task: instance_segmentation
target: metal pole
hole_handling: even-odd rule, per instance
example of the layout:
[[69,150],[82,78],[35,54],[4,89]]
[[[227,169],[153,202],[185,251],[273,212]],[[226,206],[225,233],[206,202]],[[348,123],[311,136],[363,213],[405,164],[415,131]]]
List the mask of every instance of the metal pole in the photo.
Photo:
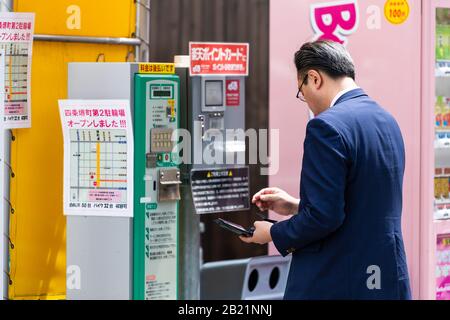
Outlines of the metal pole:
[[[183,183],[180,188],[181,197],[179,215],[180,213],[179,224],[179,247],[178,251],[180,259],[179,263],[180,281],[179,286],[180,298],[186,300],[200,300],[200,270],[201,266],[200,231],[200,217],[196,212],[193,204],[190,180],[190,172],[191,166],[183,163],[180,167],[182,174],[182,179]],[[192,118],[191,115],[190,83],[188,57],[183,57],[177,56],[175,59],[176,72],[180,77],[180,105],[183,111],[180,115],[180,128],[190,130]]]
[[142,41],[142,43],[137,54],[138,61],[146,62],[149,61],[149,52],[150,44],[149,46],[150,38],[150,6],[151,0],[135,0],[137,4],[136,12],[137,16],[136,21],[136,37]]
[[121,45],[135,46],[139,46],[143,43],[140,39],[134,38],[125,38],[103,37],[96,37],[74,36],[48,35],[38,34],[34,34],[34,41],[45,41],[58,42],[81,43],[108,44]]
[[11,0],[1,0],[0,3],[0,11],[3,12],[11,12],[13,8],[13,1]]
[[148,8],[146,16],[146,22],[147,26],[146,30],[147,34],[146,39],[146,49],[145,54],[143,57],[144,61],[149,61],[150,57],[150,28],[151,10],[151,0],[148,0]]
[[[2,233],[0,240],[0,270],[2,274],[0,277],[0,300],[8,300],[9,270],[8,264],[9,260],[9,249],[10,245],[9,228],[9,215],[11,211],[10,204],[10,169],[8,166],[10,162],[11,134],[12,131],[6,130],[1,125],[0,142],[0,170],[2,170],[0,173],[1,178],[0,181],[3,185],[0,189],[1,190],[0,197],[2,202],[0,206],[0,230]],[[12,0],[1,0],[0,5],[0,11],[5,12],[12,12],[13,4]],[[4,72],[4,70],[0,70],[0,72]],[[3,112],[1,112],[1,113],[3,117]]]
[[[135,34],[138,39],[140,36],[140,15],[141,7],[137,1],[136,6],[136,13],[135,30]],[[136,62],[140,62],[140,54],[141,48],[137,46],[135,48],[135,58]],[[136,0],[135,1],[136,3]]]
[[2,244],[3,257],[2,278],[2,287],[0,291],[3,291],[0,299],[8,300],[8,287],[10,279],[9,276],[9,247],[13,248],[10,241],[9,230],[9,215],[13,209],[9,200],[10,192],[10,177],[12,172],[12,168],[10,168],[10,151],[11,147],[12,131],[2,128],[1,138],[4,143],[0,143],[1,147],[2,155],[0,164],[2,165],[0,170],[4,170],[1,172],[3,187],[2,189],[3,193],[2,205],[0,206],[2,214],[3,224],[3,228],[0,229],[3,231]]

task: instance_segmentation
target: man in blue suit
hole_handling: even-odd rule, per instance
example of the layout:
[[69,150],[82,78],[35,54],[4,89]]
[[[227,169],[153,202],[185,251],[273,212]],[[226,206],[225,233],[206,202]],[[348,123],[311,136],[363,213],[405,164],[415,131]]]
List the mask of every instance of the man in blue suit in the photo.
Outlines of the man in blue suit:
[[402,189],[405,161],[404,145],[400,129],[394,118],[356,85],[354,65],[350,55],[342,45],[327,41],[305,43],[295,55],[299,89],[297,97],[306,102],[315,116],[307,125],[300,184],[300,200],[277,188],[266,188],[255,194],[252,200],[261,210],[272,210],[282,215],[292,215],[290,219],[273,224],[265,221],[256,221],[254,235],[250,238],[241,237],[241,241],[264,244],[272,241],[282,256],[293,255],[284,299],[411,299],[410,285],[401,229]]

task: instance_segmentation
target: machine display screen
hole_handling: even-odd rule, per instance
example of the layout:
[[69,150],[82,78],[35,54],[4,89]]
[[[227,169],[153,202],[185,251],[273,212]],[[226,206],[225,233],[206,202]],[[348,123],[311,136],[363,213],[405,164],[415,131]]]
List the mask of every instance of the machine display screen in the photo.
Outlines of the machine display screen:
[[166,85],[152,85],[151,88],[151,94],[150,98],[153,99],[171,99],[173,95],[173,87]]
[[223,81],[221,80],[209,80],[205,81],[205,106],[209,107],[218,106],[223,106],[224,103],[223,99],[224,101],[223,94],[224,96],[223,87]]
[[171,91],[156,90],[152,92],[154,97],[171,97]]

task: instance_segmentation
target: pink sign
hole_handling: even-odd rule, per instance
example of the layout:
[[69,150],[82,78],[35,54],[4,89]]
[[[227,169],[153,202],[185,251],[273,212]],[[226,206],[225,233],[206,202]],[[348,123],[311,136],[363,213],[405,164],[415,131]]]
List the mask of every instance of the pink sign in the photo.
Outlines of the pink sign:
[[[16,103],[10,103],[6,105],[5,106],[5,114],[8,115],[20,115],[24,113],[25,113],[26,103],[22,102],[18,102]],[[5,91],[8,96],[7,98],[9,99],[10,97],[8,93],[9,88],[5,87]]]
[[249,43],[218,43],[196,42],[189,42],[190,66],[190,76],[201,75],[241,75],[248,76],[248,71]]
[[239,80],[226,80],[226,105],[229,107],[239,106],[240,104],[240,84]]
[[437,261],[436,270],[436,300],[450,300],[450,235],[446,235],[442,236],[438,236],[437,241],[437,256],[436,263]]
[[89,190],[89,195],[88,193],[89,201],[94,202],[106,202],[119,203],[121,200],[121,193],[117,191],[107,190]]
[[339,1],[315,4],[311,5],[311,23],[316,35],[315,40],[319,39],[324,40],[331,40],[344,44],[348,43],[346,37],[356,31],[358,27],[358,23],[359,19],[358,14],[358,8],[356,0],[348,0],[344,1]]

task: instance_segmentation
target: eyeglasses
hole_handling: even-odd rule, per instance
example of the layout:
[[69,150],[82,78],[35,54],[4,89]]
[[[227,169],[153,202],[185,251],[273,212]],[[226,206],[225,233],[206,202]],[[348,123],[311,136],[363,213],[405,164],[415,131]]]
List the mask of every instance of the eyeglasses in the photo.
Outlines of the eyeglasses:
[[297,92],[296,98],[301,100],[302,102],[306,102],[306,101],[301,91],[302,87],[305,83],[306,79],[307,79],[308,75],[305,75],[305,76],[299,88],[298,93]]

